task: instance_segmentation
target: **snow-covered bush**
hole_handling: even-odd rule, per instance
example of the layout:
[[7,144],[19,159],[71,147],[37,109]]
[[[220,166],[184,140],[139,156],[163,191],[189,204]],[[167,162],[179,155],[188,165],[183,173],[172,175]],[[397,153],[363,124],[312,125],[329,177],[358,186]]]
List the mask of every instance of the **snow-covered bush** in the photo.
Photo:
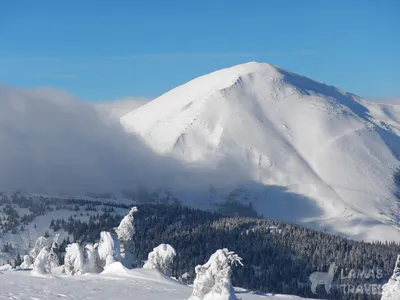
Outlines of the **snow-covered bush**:
[[66,248],[66,252],[64,260],[63,272],[67,275],[72,275],[79,274],[83,273],[83,253],[81,247],[76,243],[72,243],[74,244],[69,244]]
[[34,246],[29,253],[33,260],[35,260],[39,253],[44,247],[48,246],[48,241],[44,236],[40,236],[36,241]]
[[104,231],[103,230],[100,234],[100,241],[98,247],[98,251],[99,257],[102,263],[102,267],[105,267],[116,261],[121,261],[120,250],[120,243],[116,235],[112,233]]
[[236,254],[225,248],[216,251],[210,258],[206,264],[196,266],[195,270],[196,274],[196,278],[194,281],[194,286],[192,294],[189,300],[232,300],[237,299],[234,292],[231,282],[231,265],[238,263],[242,265],[240,257]]
[[133,238],[135,233],[134,220],[134,213],[137,212],[137,207],[133,207],[125,217],[123,218],[118,227],[114,228],[120,242],[120,248],[123,265],[128,268],[132,268],[136,266],[136,255],[135,244]]
[[29,268],[31,267],[34,261],[33,260],[31,256],[29,255],[24,255],[23,260],[23,261],[20,266],[20,268],[24,269]]
[[[0,267],[0,271],[8,271],[12,270],[12,266],[10,264],[6,264],[1,266]],[[2,272],[1,274],[3,274]]]
[[31,272],[32,275],[36,275],[49,274],[51,273],[51,265],[50,260],[48,247],[43,247],[37,256],[33,264],[33,268]]
[[98,250],[97,251],[98,244],[94,245],[92,244],[88,244],[85,246],[84,253],[84,272],[87,273],[101,273],[103,270],[102,266],[101,268],[101,263],[99,255]]
[[167,244],[161,244],[154,248],[153,251],[148,254],[148,259],[144,264],[143,268],[152,269],[157,269],[164,274],[171,277],[171,269],[173,261],[176,255],[175,249],[171,246]]
[[400,255],[398,255],[393,273],[387,284],[385,284],[382,288],[382,295],[381,300],[400,300]]

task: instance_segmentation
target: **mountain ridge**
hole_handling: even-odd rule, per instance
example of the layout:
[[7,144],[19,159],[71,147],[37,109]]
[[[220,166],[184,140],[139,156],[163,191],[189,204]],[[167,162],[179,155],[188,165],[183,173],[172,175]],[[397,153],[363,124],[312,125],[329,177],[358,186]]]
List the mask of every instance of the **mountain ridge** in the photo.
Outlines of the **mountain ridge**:
[[[369,223],[379,227],[389,220],[390,226],[398,226],[396,209],[398,205],[393,195],[393,173],[399,165],[398,156],[400,149],[398,111],[396,106],[392,107],[370,103],[358,96],[271,65],[252,62],[218,71],[202,76],[172,90],[121,118],[121,122],[128,132],[139,134],[154,151],[166,156],[172,156],[188,163],[202,165],[217,165],[223,160],[238,167],[238,173],[247,174],[248,179],[266,186],[282,186],[292,192],[312,198],[322,213],[313,220],[302,220],[307,223],[319,222],[341,228],[337,232],[353,232],[344,227],[356,227],[355,231],[360,233],[366,229]],[[271,207],[258,203],[258,209],[263,214]],[[389,236],[398,238],[398,232],[396,228]],[[342,224],[340,220],[349,218],[355,221]],[[382,235],[373,233],[372,239]],[[293,201],[294,209],[299,209]],[[282,218],[283,210],[277,218]],[[279,199],[275,205],[281,205]]]

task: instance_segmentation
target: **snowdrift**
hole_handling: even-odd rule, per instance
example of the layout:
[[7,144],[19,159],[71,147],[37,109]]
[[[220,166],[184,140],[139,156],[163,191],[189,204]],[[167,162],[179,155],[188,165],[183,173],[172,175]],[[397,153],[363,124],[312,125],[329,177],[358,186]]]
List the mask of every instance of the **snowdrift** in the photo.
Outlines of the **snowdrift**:
[[[148,270],[138,269],[125,271],[122,265],[118,263],[114,263],[108,267],[106,271],[99,275],[93,275],[89,274],[77,276],[55,275],[51,277],[34,277],[30,276],[30,272],[22,271],[7,271],[0,275],[0,297],[13,298],[17,298],[22,300],[35,299],[51,300],[63,298],[68,299],[94,299],[101,300],[116,299],[116,297],[121,300],[152,300],[156,299],[169,300],[186,300],[190,296],[192,288],[181,284],[178,282],[167,278],[155,270]],[[241,289],[238,293],[243,300],[255,300],[304,299],[296,296],[278,295],[263,295],[259,293],[254,293]],[[61,268],[57,268],[54,273],[61,272]]]

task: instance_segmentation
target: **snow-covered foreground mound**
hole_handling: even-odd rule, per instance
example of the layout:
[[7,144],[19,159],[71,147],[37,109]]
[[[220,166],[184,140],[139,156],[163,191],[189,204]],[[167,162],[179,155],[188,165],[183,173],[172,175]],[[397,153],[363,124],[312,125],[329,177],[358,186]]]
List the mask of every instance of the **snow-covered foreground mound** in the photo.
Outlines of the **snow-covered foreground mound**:
[[[0,298],[15,299],[39,299],[43,300],[54,299],[86,299],[107,300],[111,299],[128,300],[187,300],[191,294],[192,288],[181,284],[163,275],[156,270],[144,269],[127,270],[117,263],[108,267],[102,274],[98,275],[67,276],[63,275],[49,275],[45,277],[36,277],[30,276],[30,271],[9,271],[0,273]],[[236,293],[242,300],[263,299],[304,299],[294,296],[264,295],[241,290]]]
[[[148,144],[159,153],[203,166],[215,167],[217,176],[194,179],[212,184],[216,177],[225,178],[227,182],[249,182],[260,187],[262,194],[258,194],[253,203],[258,212],[269,218],[304,224],[359,239],[374,240],[400,240],[398,228],[398,206],[394,194],[393,174],[399,165],[398,155],[400,151],[400,106],[370,103],[354,95],[267,64],[249,63],[218,71],[201,77],[176,88],[121,118],[122,123],[128,131],[140,134]],[[228,173],[221,165],[229,165],[232,171]],[[190,179],[189,174],[185,174],[185,181]]]

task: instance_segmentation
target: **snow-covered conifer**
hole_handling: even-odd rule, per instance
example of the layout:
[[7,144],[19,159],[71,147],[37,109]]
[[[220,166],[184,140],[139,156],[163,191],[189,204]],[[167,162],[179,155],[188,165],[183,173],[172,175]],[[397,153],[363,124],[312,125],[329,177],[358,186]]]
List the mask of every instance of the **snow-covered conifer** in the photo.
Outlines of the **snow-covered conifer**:
[[137,207],[133,207],[125,217],[123,218],[118,227],[114,228],[120,242],[120,248],[123,265],[128,268],[132,268],[136,266],[136,255],[135,244],[133,238],[135,233],[134,220],[134,213],[137,212]]
[[235,294],[233,287],[231,283],[231,267],[229,266],[217,272],[214,277],[214,285],[211,290],[211,291],[206,294],[203,299],[206,300],[236,300],[238,299]]
[[173,261],[176,255],[176,252],[174,248],[168,244],[161,244],[154,248],[153,251],[148,254],[148,259],[144,264],[143,268],[152,269],[157,269],[164,274],[171,277],[171,269]]
[[382,288],[382,295],[381,300],[399,300],[400,298],[400,255],[398,255],[397,258],[394,269],[393,274],[389,280]]
[[80,274],[83,272],[83,253],[81,248],[79,244],[75,243],[71,244],[69,244],[66,248],[66,252],[64,260],[63,272],[67,275],[71,275]]
[[60,234],[56,234],[54,238],[50,249],[50,254],[49,252],[51,265],[53,267],[58,267],[60,263],[59,264],[58,249],[59,245],[58,242]]
[[236,254],[225,248],[216,251],[210,258],[206,264],[196,266],[195,270],[196,274],[196,278],[194,282],[194,286],[192,295],[188,300],[198,300],[202,299],[207,300],[230,300],[237,299],[231,284],[231,265],[238,263],[242,265],[240,257]]
[[46,238],[44,236],[40,236],[36,241],[34,246],[29,253],[33,260],[37,257],[39,253],[44,247],[48,246],[48,242]]
[[20,268],[27,269],[25,268],[30,268],[32,265],[34,261],[33,260],[31,256],[29,255],[24,255],[23,260],[22,264],[21,262]]
[[393,273],[393,277],[397,277],[400,276],[400,255],[398,255],[396,261]]
[[105,267],[112,263],[116,261],[121,261],[120,250],[120,243],[116,235],[112,233],[104,231],[103,230],[100,234],[100,241],[98,247],[98,251],[99,257],[102,263],[102,267]]
[[189,300],[202,300],[207,293],[209,293],[214,285],[214,279],[211,270],[209,270],[207,266],[197,265],[195,268],[196,277],[194,281],[194,286],[192,294]]
[[191,275],[187,272],[185,272],[185,273],[179,276],[178,280],[183,283],[185,284],[189,284],[190,276]]
[[99,273],[104,269],[101,267],[101,263],[99,255],[97,248],[98,244],[94,245],[92,244],[88,244],[85,246],[84,253],[84,272],[87,273]]
[[49,252],[48,247],[43,247],[37,256],[33,264],[32,275],[50,274],[51,272],[51,266],[49,256]]

